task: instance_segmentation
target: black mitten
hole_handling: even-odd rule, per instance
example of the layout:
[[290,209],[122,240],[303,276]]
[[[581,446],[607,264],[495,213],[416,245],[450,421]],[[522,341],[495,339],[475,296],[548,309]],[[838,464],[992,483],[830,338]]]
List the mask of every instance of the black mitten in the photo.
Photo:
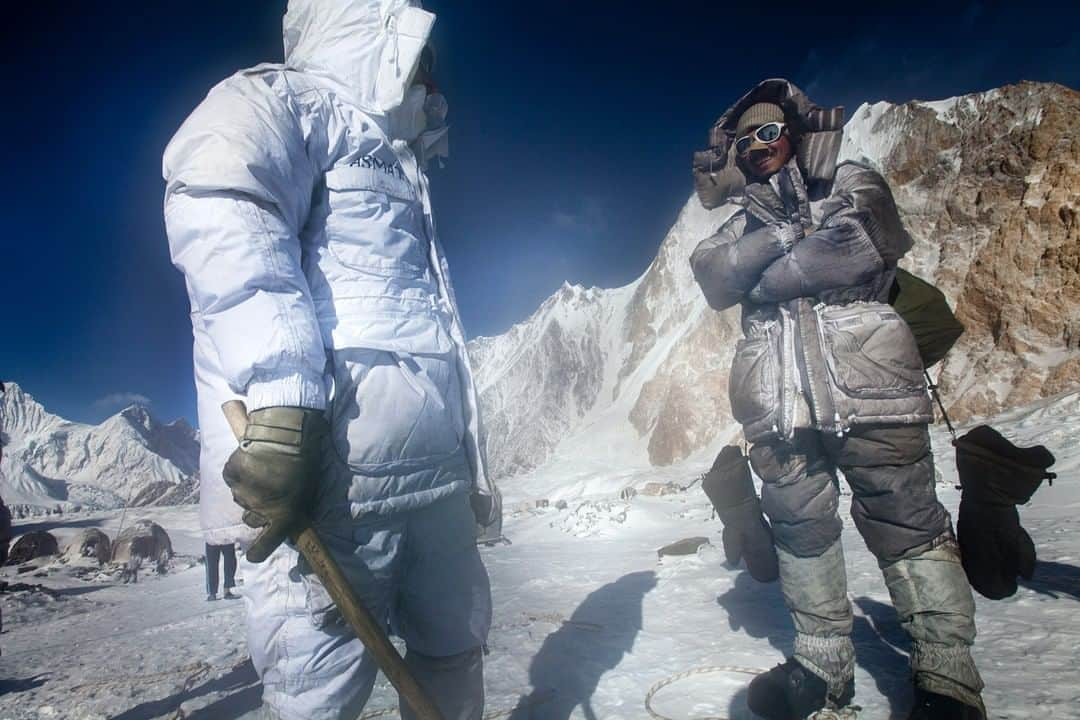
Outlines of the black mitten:
[[1032,578],[1036,560],[1035,547],[1030,537],[1020,524],[1018,513],[1014,505],[993,505],[962,498],[959,509],[957,532],[963,568],[973,588],[988,599],[1002,599],[1013,595],[1018,589],[1017,577]]
[[1021,525],[1016,506],[1028,502],[1043,480],[1056,477],[1048,469],[1056,459],[1043,445],[1020,449],[988,426],[979,426],[955,441],[958,471],[962,490],[957,529],[963,567],[973,588],[986,597],[997,600],[1013,595],[1017,589],[1016,577],[1031,578],[1035,569],[1036,553],[1033,541]]
[[724,525],[722,539],[726,560],[736,566],[743,558],[752,577],[761,582],[770,582],[777,579],[779,573],[778,564],[771,528],[762,513],[750,473],[747,459],[736,446],[727,446],[720,452],[703,481],[703,487]]

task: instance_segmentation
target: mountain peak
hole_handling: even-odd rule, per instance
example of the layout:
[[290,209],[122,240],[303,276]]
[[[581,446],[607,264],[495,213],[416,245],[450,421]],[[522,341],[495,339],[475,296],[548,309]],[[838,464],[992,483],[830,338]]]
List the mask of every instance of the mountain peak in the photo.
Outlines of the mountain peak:
[[59,506],[67,510],[119,508],[131,497],[136,505],[193,501],[196,495],[199,450],[197,433],[183,419],[162,426],[145,406],[137,404],[130,406],[96,426],[71,422],[49,413],[16,383],[9,383],[3,399],[3,416],[5,443],[0,493],[18,516],[30,515]]
[[130,423],[146,432],[152,432],[159,423],[153,416],[150,410],[144,404],[135,403],[122,410],[118,415],[126,420]]
[[[863,103],[844,127],[840,159],[868,161],[885,175],[915,247],[902,264],[943,290],[968,330],[943,364],[939,381],[957,416],[987,415],[1074,387],[1080,380],[1080,357],[1076,265],[1078,230],[1075,187],[1080,187],[1080,93],[1060,85],[1027,82],[941,100]],[[707,454],[739,431],[730,414],[728,372],[740,330],[738,308],[719,313],[709,310],[690,272],[688,260],[697,243],[714,233],[735,208],[733,203],[709,212],[692,195],[641,277],[622,288],[598,291],[563,282],[530,317],[502,335],[470,342],[493,477],[508,477],[545,464],[573,460],[575,476],[582,466],[664,465]]]

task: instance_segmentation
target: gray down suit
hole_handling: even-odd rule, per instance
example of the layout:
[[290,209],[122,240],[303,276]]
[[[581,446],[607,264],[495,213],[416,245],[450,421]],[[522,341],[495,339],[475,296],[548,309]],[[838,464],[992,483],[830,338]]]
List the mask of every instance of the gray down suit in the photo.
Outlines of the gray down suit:
[[[975,635],[973,598],[961,566],[949,516],[935,496],[933,464],[927,425],[933,416],[915,341],[906,323],[887,303],[898,261],[912,247],[886,182],[874,169],[855,163],[836,164],[837,141],[829,152],[797,152],[784,168],[767,180],[729,190],[741,208],[712,236],[700,243],[690,259],[694,275],[711,307],[719,311],[741,303],[744,336],[737,348],[729,377],[733,416],[743,425],[754,470],[763,480],[762,505],[773,526],[779,556],[782,589],[797,628],[795,658],[827,681],[834,697],[853,679],[852,610],[847,596],[836,471],[841,470],[853,493],[851,512],[858,530],[878,560],[900,620],[913,639],[912,668],[918,685],[981,708],[981,681],[969,651]],[[738,102],[717,124],[736,118],[750,102],[775,101],[806,128],[815,129],[814,106],[787,81],[767,81]],[[799,142],[820,150],[823,145],[810,131]]]

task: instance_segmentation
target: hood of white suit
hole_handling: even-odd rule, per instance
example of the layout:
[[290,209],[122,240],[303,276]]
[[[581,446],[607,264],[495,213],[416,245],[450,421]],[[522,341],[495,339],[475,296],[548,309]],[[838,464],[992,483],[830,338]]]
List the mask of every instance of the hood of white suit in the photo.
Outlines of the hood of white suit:
[[286,66],[297,70],[329,76],[347,89],[360,108],[382,114],[395,109],[402,103],[435,20],[435,15],[422,9],[417,0],[290,0],[283,22]]

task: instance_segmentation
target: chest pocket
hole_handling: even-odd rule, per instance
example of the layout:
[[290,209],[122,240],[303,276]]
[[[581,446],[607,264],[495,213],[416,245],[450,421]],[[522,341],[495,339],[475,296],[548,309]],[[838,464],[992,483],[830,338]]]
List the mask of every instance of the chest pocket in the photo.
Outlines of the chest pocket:
[[407,180],[399,163],[371,167],[348,166],[336,168],[326,173],[325,180],[329,211],[326,221],[327,250],[336,260],[347,268],[378,276],[416,278],[424,275],[427,268],[428,245],[425,214],[416,187]]

